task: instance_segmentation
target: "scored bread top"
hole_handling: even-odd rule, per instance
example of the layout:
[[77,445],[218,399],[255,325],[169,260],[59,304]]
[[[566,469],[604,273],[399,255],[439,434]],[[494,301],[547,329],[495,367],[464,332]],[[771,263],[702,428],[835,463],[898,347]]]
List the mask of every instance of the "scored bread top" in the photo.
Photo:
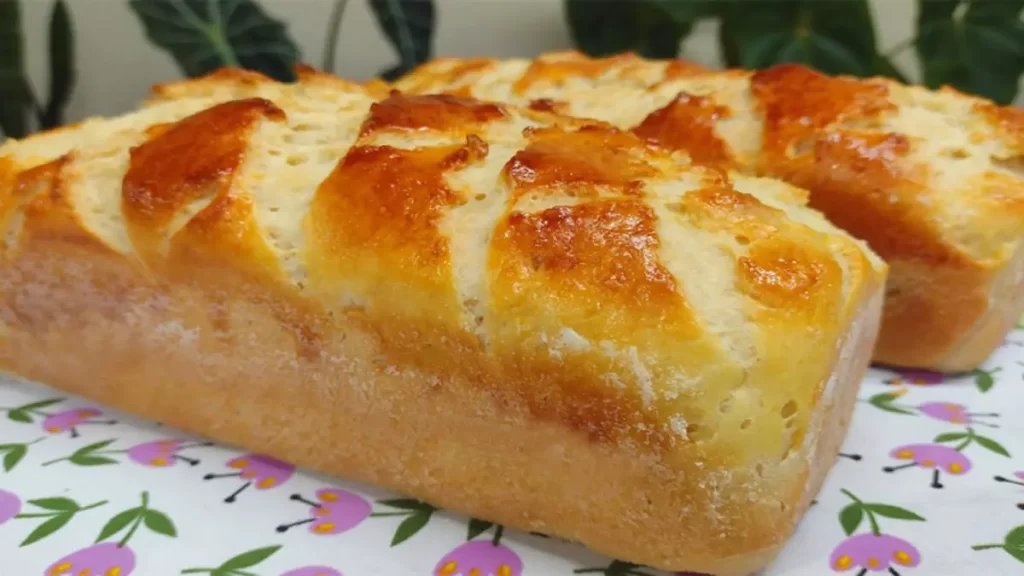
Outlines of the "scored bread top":
[[[474,380],[520,383],[495,393],[536,416],[559,421],[600,439],[623,439],[661,445],[712,438],[716,429],[733,430],[726,453],[744,459],[769,453],[781,456],[800,443],[836,359],[838,342],[867,297],[883,280],[887,268],[873,253],[806,207],[806,193],[779,181],[689,165],[686,158],[603,123],[448,95],[388,95],[303,68],[296,84],[282,84],[250,72],[224,70],[199,79],[160,85],[141,108],[114,119],[95,119],[0,146],[0,221],[4,266],[26,269],[52,245],[69,246],[124,263],[159,285],[190,283],[245,300],[248,284],[267,288],[321,316],[364,322],[407,363],[475,371]],[[297,326],[297,355],[317,358],[316,339],[330,336]],[[757,434],[743,432],[757,421]]]
[[776,177],[823,192],[812,196],[811,205],[824,211],[835,224],[866,240],[885,259],[911,258],[931,262],[975,261],[1005,264],[1024,237],[1024,111],[944,88],[935,91],[882,78],[829,77],[799,65],[788,64],[761,71],[711,70],[690,63],[644,60],[632,54],[593,59],[575,52],[554,52],[532,59],[441,58],[425,64],[394,84],[402,92],[448,92],[604,120],[663,147],[687,151],[695,161]]

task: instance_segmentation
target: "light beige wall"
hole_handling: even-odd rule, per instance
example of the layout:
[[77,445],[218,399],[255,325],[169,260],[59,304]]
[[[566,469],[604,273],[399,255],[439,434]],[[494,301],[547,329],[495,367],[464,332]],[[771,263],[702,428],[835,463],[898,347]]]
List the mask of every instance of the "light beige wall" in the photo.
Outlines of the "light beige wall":
[[[67,115],[71,121],[90,114],[116,115],[136,105],[152,84],[181,76],[172,59],[146,41],[140,24],[122,0],[74,0],[69,3],[76,29],[78,81]],[[438,0],[439,24],[435,45],[436,55],[532,56],[543,51],[571,47],[560,0]],[[394,62],[394,56],[369,11],[367,0],[349,0],[342,28],[336,61],[336,73],[358,79],[368,78]],[[262,0],[261,4],[274,15],[287,22],[290,34],[299,44],[305,60],[317,66],[322,60],[327,20],[334,0]],[[29,74],[38,94],[46,92],[46,26],[52,0],[24,0]],[[875,11],[880,47],[883,52],[912,36],[915,0],[870,0]],[[706,64],[720,64],[713,22],[699,27],[684,45],[684,56]],[[905,70],[913,70],[913,50],[904,50],[896,60]]]

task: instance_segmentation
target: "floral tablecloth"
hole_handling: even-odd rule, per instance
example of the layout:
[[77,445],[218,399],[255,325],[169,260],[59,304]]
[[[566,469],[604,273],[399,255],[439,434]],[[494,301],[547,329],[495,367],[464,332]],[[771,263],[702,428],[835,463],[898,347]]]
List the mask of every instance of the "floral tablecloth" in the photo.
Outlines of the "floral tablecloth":
[[[168,576],[187,573],[221,576],[385,576],[397,575],[494,576],[596,574],[611,576],[658,575],[656,570],[598,556],[577,545],[447,513],[422,502],[297,470],[285,462],[212,444],[36,384],[0,378],[0,576]],[[824,488],[787,548],[765,575],[804,576],[882,573],[906,576],[1024,576],[1024,330],[1017,329],[979,371],[953,378],[925,372],[873,369],[863,387],[850,434]]]

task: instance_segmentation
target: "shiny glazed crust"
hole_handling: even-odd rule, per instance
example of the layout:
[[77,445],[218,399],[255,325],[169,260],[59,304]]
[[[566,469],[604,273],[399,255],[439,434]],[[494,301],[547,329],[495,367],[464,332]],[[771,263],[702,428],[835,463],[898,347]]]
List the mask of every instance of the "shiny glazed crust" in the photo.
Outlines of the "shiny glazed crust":
[[822,211],[833,223],[865,241],[891,265],[882,329],[874,358],[879,363],[953,371],[973,370],[992,353],[1024,309],[1024,112],[947,89],[933,91],[878,78],[829,77],[797,65],[782,65],[759,72],[737,70],[715,71],[678,61],[648,61],[629,54],[593,60],[575,52],[557,52],[532,60],[436,59],[398,80],[394,86],[406,93],[445,92],[551,110],[610,122],[666,149],[687,151],[695,161],[782,179],[811,191],[810,205]]
[[609,125],[457,97],[391,95],[303,69],[297,84],[280,84],[253,74],[228,69],[198,80],[160,85],[143,108],[115,119],[96,119],[0,146],[0,368],[149,418],[327,473],[365,481],[481,518],[573,539],[613,556],[668,569],[741,575],[765,565],[787,539],[836,456],[877,331],[886,266],[878,257],[804,205],[805,192],[777,181],[699,167]]

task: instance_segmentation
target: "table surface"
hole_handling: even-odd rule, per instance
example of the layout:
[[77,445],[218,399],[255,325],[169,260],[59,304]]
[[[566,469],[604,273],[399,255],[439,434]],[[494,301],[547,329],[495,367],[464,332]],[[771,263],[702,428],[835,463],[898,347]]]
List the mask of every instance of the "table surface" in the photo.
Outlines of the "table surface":
[[[603,574],[610,576],[659,575],[657,571],[601,557],[576,544],[511,530],[434,509],[428,505],[369,487],[296,470],[286,463],[216,445],[33,383],[0,380],[0,576],[67,574],[113,575],[314,576],[466,575],[472,567],[480,568],[480,576]],[[1017,329],[978,372],[953,378],[925,372],[871,371],[861,391],[850,433],[823,489],[788,546],[764,576],[824,576],[835,573],[859,574],[1024,576],[1024,330]]]

